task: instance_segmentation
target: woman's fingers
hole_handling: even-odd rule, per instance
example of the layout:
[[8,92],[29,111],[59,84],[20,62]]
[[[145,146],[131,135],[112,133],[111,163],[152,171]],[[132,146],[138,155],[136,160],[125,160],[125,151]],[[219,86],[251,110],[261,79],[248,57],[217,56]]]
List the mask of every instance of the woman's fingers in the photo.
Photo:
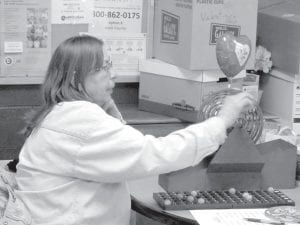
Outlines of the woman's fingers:
[[255,100],[249,93],[245,93],[243,92],[234,95],[226,96],[222,107],[218,115],[220,117],[223,119],[227,128],[231,127],[240,115],[242,111],[243,111],[247,108],[252,108],[255,104]]

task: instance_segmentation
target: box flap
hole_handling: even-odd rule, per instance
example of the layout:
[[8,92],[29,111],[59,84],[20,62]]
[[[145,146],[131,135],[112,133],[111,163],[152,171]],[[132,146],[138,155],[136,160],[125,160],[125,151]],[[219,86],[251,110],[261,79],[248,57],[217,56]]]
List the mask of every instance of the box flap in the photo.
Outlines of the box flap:
[[260,153],[251,139],[247,131],[241,128],[235,127],[229,134],[225,142],[216,153],[208,166],[207,173],[217,173],[240,172],[261,172],[265,162],[262,158]]
[[289,0],[291,1],[287,1],[277,4],[271,6],[266,8],[260,9],[259,12],[260,13],[267,15],[284,19],[288,21],[290,21],[298,23],[300,22],[300,1],[298,0]]
[[279,79],[280,79],[293,83],[295,82],[295,75],[291,73],[280,71],[282,70],[276,69],[272,69],[270,73],[270,75],[275,77]]
[[[194,81],[203,82],[210,82],[219,81],[220,78],[224,78],[225,76],[221,70],[190,70],[186,69],[170,64],[167,63],[157,59],[143,59],[139,61],[139,71],[142,72],[160,75],[167,76],[180,79],[186,79]],[[242,78],[246,76],[246,71],[242,70],[238,75],[233,78],[235,79]]]

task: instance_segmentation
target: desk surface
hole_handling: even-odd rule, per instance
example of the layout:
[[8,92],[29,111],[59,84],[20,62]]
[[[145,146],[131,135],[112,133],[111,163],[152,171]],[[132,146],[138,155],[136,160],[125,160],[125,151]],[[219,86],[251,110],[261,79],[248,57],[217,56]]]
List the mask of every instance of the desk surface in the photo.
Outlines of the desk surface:
[[139,124],[137,125],[146,124],[172,124],[183,123],[183,121],[179,120],[179,119],[167,116],[149,112],[139,110],[137,105],[131,104],[120,104],[122,105],[118,105],[118,107],[123,117],[127,122],[127,124],[132,125]]
[[[133,198],[132,202],[133,206],[132,208],[136,211],[147,217],[165,224],[184,225],[198,224],[193,218],[191,214],[188,210],[176,211],[165,211],[160,208],[152,197],[152,193],[157,192],[166,191],[158,185],[158,177],[149,177],[143,179],[131,181],[129,182],[129,186],[131,194]],[[285,194],[296,202],[296,208],[300,211],[300,181],[297,182],[297,187],[293,189],[288,189],[280,190]]]

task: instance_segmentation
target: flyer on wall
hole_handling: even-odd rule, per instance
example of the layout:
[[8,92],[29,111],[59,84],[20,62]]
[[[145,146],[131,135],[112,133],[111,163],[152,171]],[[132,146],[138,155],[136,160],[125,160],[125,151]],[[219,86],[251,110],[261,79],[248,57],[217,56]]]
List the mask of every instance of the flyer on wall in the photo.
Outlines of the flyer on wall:
[[88,0],[52,0],[52,16],[51,20],[53,24],[88,24],[90,21],[91,11],[90,13],[92,6],[92,1]]
[[84,34],[92,35],[104,41],[104,50],[106,57],[112,61],[113,67],[113,71],[116,75],[116,82],[133,82],[138,81],[138,77],[140,73],[138,68],[140,59],[146,59],[146,34],[142,33],[132,34],[101,34],[81,33],[81,35],[86,35]]
[[1,28],[1,38],[0,38],[2,49],[0,57],[1,57],[1,77],[44,77],[51,55],[51,24],[49,19],[51,3],[50,1],[30,0],[1,0],[0,14]]
[[139,0],[94,0],[91,18],[89,25],[88,32],[93,33],[103,33],[107,32],[112,33],[141,33],[142,19],[142,13],[143,1]]

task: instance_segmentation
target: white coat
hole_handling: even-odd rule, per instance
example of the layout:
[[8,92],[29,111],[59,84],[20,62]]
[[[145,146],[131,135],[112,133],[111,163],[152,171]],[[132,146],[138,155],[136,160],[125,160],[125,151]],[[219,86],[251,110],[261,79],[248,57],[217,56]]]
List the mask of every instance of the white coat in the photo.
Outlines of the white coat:
[[194,165],[200,162],[203,158],[217,150],[220,144],[224,142],[226,135],[224,123],[221,118],[215,117],[203,122],[172,133],[164,137],[156,138],[150,135],[145,135],[130,126],[122,124],[119,120],[110,116],[97,105],[86,101],[61,102],[48,114],[40,126],[28,137],[21,150],[17,170],[16,178],[19,189],[17,193],[31,212],[35,224],[48,225],[129,225],[130,209],[130,197],[126,182],[128,180],[164,173]]

